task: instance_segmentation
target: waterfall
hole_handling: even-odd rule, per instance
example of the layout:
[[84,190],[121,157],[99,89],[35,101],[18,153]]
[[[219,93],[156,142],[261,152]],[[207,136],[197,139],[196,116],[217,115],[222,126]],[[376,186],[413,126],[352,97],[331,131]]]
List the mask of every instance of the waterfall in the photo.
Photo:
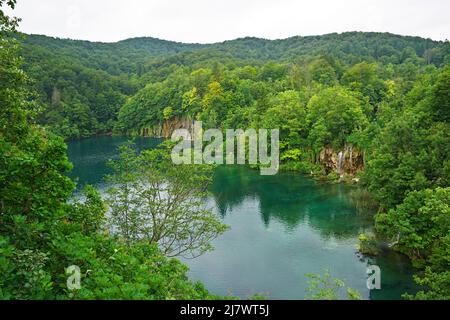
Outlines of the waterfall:
[[353,146],[350,146],[350,155],[349,159],[350,163],[350,169],[353,169],[353,161],[352,163],[353,159]]
[[340,151],[338,155],[338,173],[342,175],[343,164],[344,160],[344,155],[342,151]]

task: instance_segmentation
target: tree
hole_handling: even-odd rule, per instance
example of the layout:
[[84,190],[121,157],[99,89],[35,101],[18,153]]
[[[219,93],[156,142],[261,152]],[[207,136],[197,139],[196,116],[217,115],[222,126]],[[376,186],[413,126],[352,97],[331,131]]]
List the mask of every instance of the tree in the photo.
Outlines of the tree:
[[325,146],[331,144],[336,148],[340,148],[346,142],[346,138],[354,132],[362,130],[367,124],[367,120],[363,112],[363,103],[358,96],[347,90],[340,87],[332,87],[324,90],[313,96],[310,100],[307,107],[308,111],[307,120],[310,126],[310,135],[311,145]]
[[215,128],[220,127],[221,120],[224,119],[227,112],[227,103],[226,96],[222,87],[219,82],[213,82],[208,85],[208,90],[204,96],[202,102],[202,106],[203,108],[201,116],[201,120],[203,121],[206,128]]
[[435,85],[433,86],[432,93],[431,107],[434,112],[435,119],[438,121],[443,121],[450,122],[450,95],[449,91],[450,85],[450,66],[447,64],[439,74],[436,81]]
[[[402,203],[395,208],[376,216],[376,228],[379,233],[394,242],[396,250],[404,253],[410,257],[416,267],[425,271],[415,277],[416,282],[420,285],[424,286],[428,289],[420,292],[415,297],[419,299],[448,299],[450,295],[450,275],[448,268],[450,261],[450,224],[450,188],[436,188],[410,192]],[[414,296],[407,295],[410,299]]]
[[128,245],[143,240],[150,244],[157,244],[162,253],[167,257],[181,256],[192,258],[196,257],[212,249],[211,241],[219,235],[226,231],[227,227],[221,223],[219,219],[210,209],[206,208],[203,201],[207,195],[207,188],[211,179],[211,168],[207,166],[183,165],[178,167],[172,163],[170,157],[170,150],[165,146],[149,151],[144,151],[138,156],[131,145],[121,147],[120,159],[111,163],[114,173],[109,179],[115,187],[111,188],[108,199],[111,210],[111,222],[117,229],[117,234]]
[[[416,300],[450,300],[450,290],[448,289],[450,286],[450,271],[437,272],[433,272],[431,267],[426,267],[425,271],[420,275],[415,275],[414,279],[417,283],[419,285],[426,289],[421,291],[414,295],[405,294],[405,299]],[[449,239],[447,239],[447,248],[449,245]]]
[[17,1],[15,0],[0,0],[0,38],[4,38],[5,35],[9,35],[12,33],[10,32],[15,32],[17,26],[20,19],[8,17],[1,8],[6,4],[6,6],[12,8],[10,9],[14,9]]
[[448,169],[449,146],[448,123],[435,121],[430,102],[430,98],[433,88],[431,74],[417,81],[404,100],[406,100],[401,109],[399,107],[386,113],[387,119],[380,118],[379,123],[383,126],[374,138],[367,156],[368,160],[363,177],[370,191],[374,194],[384,210],[390,209],[401,203],[409,191],[418,190],[440,186],[447,186],[449,177]]
[[[20,61],[15,40],[9,35],[0,37],[0,98],[2,105],[0,112],[0,211],[1,221],[0,230],[10,235],[18,245],[31,244],[41,238],[43,234],[42,229],[57,215],[59,210],[63,207],[63,202],[72,193],[73,183],[63,173],[70,168],[66,153],[66,147],[61,139],[45,132],[30,121],[36,113],[35,103],[31,102],[32,94],[27,90],[26,86],[28,79],[20,68]],[[15,2],[7,1],[13,7]],[[47,196],[52,193],[52,197]]]
[[306,290],[310,293],[304,298],[307,300],[341,300],[342,295],[346,295],[346,298],[350,300],[361,300],[361,295],[355,290],[349,287],[347,287],[344,281],[339,279],[333,278],[328,270],[322,275],[310,274],[305,275],[309,278],[308,282],[309,286]]
[[[0,99],[2,106],[0,113],[0,250],[1,254],[0,263],[1,276],[0,281],[0,299],[44,299],[50,297],[52,288],[51,277],[45,267],[49,260],[47,252],[49,241],[49,235],[56,222],[62,217],[66,201],[74,185],[63,173],[70,168],[66,153],[66,148],[61,139],[47,133],[32,123],[36,109],[32,99],[32,93],[27,90],[28,78],[22,70],[16,41],[13,37],[17,20],[8,18],[0,9]],[[6,4],[14,9],[15,1],[7,1]],[[5,2],[0,1],[0,7]]]
[[349,68],[344,74],[342,78],[341,83],[355,91],[359,92],[368,97],[371,104],[375,106],[382,101],[385,96],[388,89],[387,85],[378,77],[377,72],[377,64],[370,64],[366,62],[361,62]]
[[304,146],[308,131],[306,120],[306,110],[305,103],[300,95],[297,91],[290,90],[280,93],[271,99],[270,106],[262,117],[261,124],[261,128],[274,129],[280,129],[280,137],[283,150],[281,151],[286,151]]
[[337,80],[336,72],[332,65],[325,59],[321,58],[316,60],[312,63],[310,67],[312,79],[317,82],[323,85],[328,86],[332,86],[336,84]]

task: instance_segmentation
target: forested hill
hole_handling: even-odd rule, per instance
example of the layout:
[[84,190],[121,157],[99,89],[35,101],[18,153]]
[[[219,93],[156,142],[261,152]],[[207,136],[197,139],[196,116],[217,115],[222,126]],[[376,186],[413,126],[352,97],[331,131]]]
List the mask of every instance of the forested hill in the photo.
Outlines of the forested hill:
[[138,38],[130,39],[114,43],[106,43],[56,38],[40,35],[24,35],[24,43],[25,56],[32,57],[36,52],[53,56],[73,59],[74,62],[80,63],[89,68],[100,69],[112,75],[119,75],[122,73],[137,73],[142,72],[142,66],[151,59],[157,57],[162,57],[179,53],[188,50],[199,49],[201,45],[191,44],[186,44],[162,40],[154,38]]
[[[348,62],[356,62],[362,59],[375,59],[393,63],[398,62],[402,59],[402,55],[395,55],[409,47],[414,49],[417,55],[421,56],[428,50],[439,46],[442,43],[417,37],[407,37],[386,33],[347,32],[340,34],[335,33],[320,36],[294,37],[278,40],[267,40],[255,38],[244,38],[213,45],[216,48],[225,52],[231,52],[236,58],[249,58],[271,60],[286,60],[301,56],[306,56],[322,54],[328,55],[337,59],[342,59]],[[440,64],[439,58],[435,57],[435,62]]]
[[[340,34],[335,33],[321,36],[294,37],[278,40],[269,40],[249,37],[212,44],[187,44],[148,37],[134,38],[112,43],[104,43],[54,38],[41,35],[25,35],[24,43],[27,56],[32,55],[28,50],[44,51],[48,54],[59,56],[69,57],[75,61],[81,63],[86,67],[101,69],[113,75],[117,75],[123,72],[130,73],[142,73],[148,63],[155,58],[166,58],[171,55],[170,61],[176,61],[175,55],[184,52],[199,52],[201,57],[213,52],[220,53],[222,57],[246,60],[254,59],[263,61],[274,60],[284,61],[301,56],[307,56],[323,54],[349,62],[358,62],[363,59],[370,60],[377,60],[387,63],[398,63],[405,59],[405,49],[413,49],[416,55],[427,58],[429,63],[439,64],[443,63],[444,55],[438,48],[443,47],[443,42],[435,41],[418,37],[410,37],[384,33],[347,32]],[[194,62],[196,56],[191,55]]]
[[[253,78],[262,83],[256,84],[267,96],[274,93],[263,88],[272,82],[297,78],[297,86],[309,87],[312,82],[324,85],[333,85],[339,82],[349,67],[364,61],[372,65],[360,72],[368,71],[368,78],[373,71],[384,81],[400,78],[412,81],[416,74],[420,74],[427,65],[438,67],[444,64],[449,51],[449,43],[414,37],[407,37],[384,33],[349,32],[349,33],[302,37],[294,37],[282,40],[267,40],[255,38],[245,38],[213,44],[186,44],[150,38],[135,38],[113,43],[101,43],[54,38],[40,35],[22,35],[22,55],[24,59],[24,69],[33,81],[32,86],[37,93],[43,106],[38,121],[53,131],[67,138],[77,138],[110,132],[115,128],[138,130],[162,120],[164,108],[171,108],[176,115],[182,112],[181,96],[192,88],[186,81],[191,73],[197,70],[197,82],[218,80],[221,73],[234,70],[237,77],[249,78],[238,68],[255,67]],[[171,78],[178,84],[173,87],[160,88],[159,92],[165,92],[166,98],[155,104],[149,103],[144,113],[148,117],[135,121],[118,121],[119,111],[126,101],[147,85],[165,81]],[[208,75],[209,69],[214,75],[213,79]],[[125,108],[124,115],[131,110]]]

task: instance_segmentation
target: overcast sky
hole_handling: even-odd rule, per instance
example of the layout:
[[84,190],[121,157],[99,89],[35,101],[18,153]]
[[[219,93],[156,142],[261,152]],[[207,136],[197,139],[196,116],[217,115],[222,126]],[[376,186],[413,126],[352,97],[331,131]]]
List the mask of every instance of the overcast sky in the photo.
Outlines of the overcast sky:
[[174,41],[207,43],[218,42],[248,36],[252,36],[271,39],[285,38],[297,35],[305,36],[348,31],[375,31],[417,36],[441,40],[450,39],[450,0],[258,0],[64,0],[19,0],[14,14],[22,19],[20,30],[27,33],[42,34],[66,38],[110,42],[138,36],[150,36]]

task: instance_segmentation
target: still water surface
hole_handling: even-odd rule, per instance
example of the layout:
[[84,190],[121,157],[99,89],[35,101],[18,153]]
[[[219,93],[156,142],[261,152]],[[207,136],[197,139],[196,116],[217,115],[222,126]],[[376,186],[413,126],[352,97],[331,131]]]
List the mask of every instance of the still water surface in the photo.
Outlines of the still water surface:
[[[232,229],[214,241],[215,250],[193,260],[183,260],[190,268],[190,277],[203,283],[213,293],[221,295],[233,294],[244,298],[254,294],[264,294],[272,299],[302,299],[306,293],[308,273],[323,273],[327,268],[333,276],[345,280],[348,286],[358,290],[365,299],[400,299],[403,292],[415,292],[410,264],[402,255],[386,253],[376,258],[368,258],[358,255],[356,249],[359,234],[371,228],[372,223],[367,215],[358,213],[350,195],[354,187],[319,183],[305,176],[289,173],[280,173],[275,176],[260,176],[258,171],[239,166],[224,166],[216,170],[208,204]],[[128,140],[123,137],[97,137],[89,139],[68,142],[68,153],[74,168],[70,176],[78,181],[78,189],[85,184],[92,184],[103,190],[107,186],[102,179],[109,171],[106,165],[108,160],[117,156],[117,147]],[[368,290],[366,286],[366,267],[376,263],[381,269],[381,290]],[[158,140],[137,137],[136,142],[140,148],[151,148],[158,144]]]

